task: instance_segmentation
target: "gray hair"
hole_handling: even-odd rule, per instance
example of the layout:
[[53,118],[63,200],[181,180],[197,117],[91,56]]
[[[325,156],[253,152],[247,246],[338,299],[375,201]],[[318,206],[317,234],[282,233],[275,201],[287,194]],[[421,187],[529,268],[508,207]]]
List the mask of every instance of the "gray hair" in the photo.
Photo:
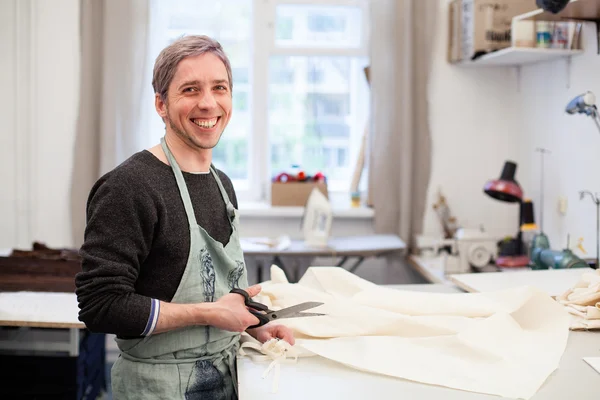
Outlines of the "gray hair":
[[219,42],[205,35],[190,35],[181,37],[162,50],[155,61],[152,84],[154,91],[160,95],[163,101],[167,101],[168,88],[175,74],[178,65],[184,58],[196,56],[209,52],[214,54],[224,63],[227,73],[231,91],[233,87],[231,65],[228,58]]

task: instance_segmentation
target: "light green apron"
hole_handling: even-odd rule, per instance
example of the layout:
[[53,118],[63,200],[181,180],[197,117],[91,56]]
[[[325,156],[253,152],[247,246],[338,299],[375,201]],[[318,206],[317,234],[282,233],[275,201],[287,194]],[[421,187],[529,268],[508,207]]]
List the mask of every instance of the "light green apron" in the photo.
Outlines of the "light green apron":
[[[206,326],[194,326],[136,339],[116,339],[121,354],[112,368],[111,375],[113,396],[114,400],[185,399],[217,400],[237,398],[236,354],[239,347],[240,334]],[[190,303],[213,302],[229,292],[234,287],[244,288],[248,286],[246,269],[239,239],[239,217],[212,165],[210,170],[218,185],[226,206],[232,229],[232,233],[226,246],[215,240],[197,223],[189,193],[180,168],[163,138],[161,144],[175,175],[190,227],[190,250],[186,268],[171,303]]]

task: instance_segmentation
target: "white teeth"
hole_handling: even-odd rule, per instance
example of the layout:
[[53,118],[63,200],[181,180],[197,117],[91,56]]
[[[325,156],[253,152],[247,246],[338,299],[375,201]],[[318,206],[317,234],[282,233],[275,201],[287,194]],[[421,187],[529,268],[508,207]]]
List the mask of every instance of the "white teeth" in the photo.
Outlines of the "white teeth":
[[218,119],[219,118],[214,118],[210,120],[200,120],[196,119],[191,121],[200,127],[209,129],[214,127],[215,126]]

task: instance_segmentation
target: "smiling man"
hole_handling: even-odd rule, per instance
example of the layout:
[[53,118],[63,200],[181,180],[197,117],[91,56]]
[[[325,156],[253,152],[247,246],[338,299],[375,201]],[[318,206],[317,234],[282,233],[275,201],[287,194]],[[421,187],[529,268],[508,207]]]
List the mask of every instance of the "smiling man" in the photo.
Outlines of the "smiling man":
[[98,180],[90,192],[87,207],[87,223],[84,243],[81,249],[82,270],[75,279],[81,319],[92,332],[114,333],[121,353],[111,372],[113,399],[237,399],[235,359],[241,332],[247,331],[261,342],[277,337],[293,344],[293,335],[287,327],[268,324],[256,329],[247,330],[259,320],[247,311],[242,296],[228,293],[234,288],[246,289],[252,297],[260,292],[259,285],[248,287],[247,274],[239,239],[237,201],[230,179],[212,165],[212,152],[232,116],[232,80],[230,63],[219,43],[205,36],[186,36],[174,42],[161,52],[155,63],[153,81],[156,110],[165,123],[166,133],[160,144],[136,154]]

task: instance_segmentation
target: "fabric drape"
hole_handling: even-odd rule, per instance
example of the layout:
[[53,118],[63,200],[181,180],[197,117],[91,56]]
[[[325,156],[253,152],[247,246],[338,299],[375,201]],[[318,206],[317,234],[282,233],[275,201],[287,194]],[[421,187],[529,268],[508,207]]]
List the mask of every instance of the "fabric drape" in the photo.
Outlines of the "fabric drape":
[[396,233],[410,246],[415,233],[421,233],[430,172],[431,156],[430,134],[429,130],[427,89],[432,61],[432,54],[439,8],[439,0],[385,0],[371,3],[371,80],[372,114],[369,163],[369,200],[375,210],[375,228],[378,233]]
[[78,247],[82,244],[85,225],[85,207],[89,191],[98,178],[147,145],[148,138],[144,133],[146,125],[147,102],[152,103],[151,80],[149,62],[150,9],[153,2],[149,0],[81,0],[81,47],[80,51],[81,67],[79,110],[74,151],[74,163],[71,181],[71,217],[73,246]]

